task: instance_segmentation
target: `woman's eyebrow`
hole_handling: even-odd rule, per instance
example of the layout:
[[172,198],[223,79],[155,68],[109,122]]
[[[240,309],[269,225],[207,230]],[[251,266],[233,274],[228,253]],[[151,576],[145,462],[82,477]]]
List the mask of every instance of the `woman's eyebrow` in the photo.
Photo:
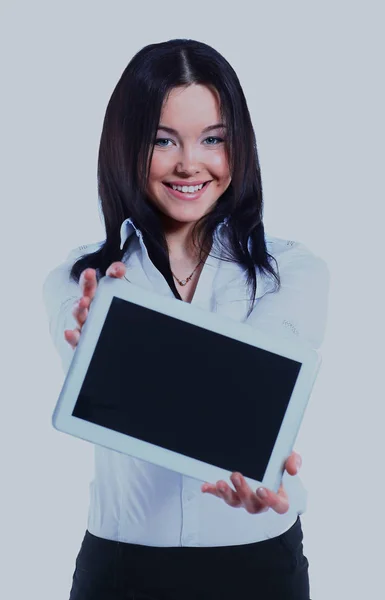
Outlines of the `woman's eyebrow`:
[[[202,133],[208,132],[208,131],[220,128],[224,128],[226,127],[223,123],[219,123],[217,124],[208,126],[202,130]],[[172,134],[178,135],[178,132],[174,129],[163,125],[159,125],[157,130],[162,130]]]

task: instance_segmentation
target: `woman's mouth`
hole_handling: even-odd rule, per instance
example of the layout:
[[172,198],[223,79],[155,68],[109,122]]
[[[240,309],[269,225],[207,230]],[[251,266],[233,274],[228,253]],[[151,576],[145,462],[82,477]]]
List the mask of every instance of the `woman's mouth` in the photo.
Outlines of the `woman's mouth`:
[[208,187],[211,182],[212,181],[208,181],[203,184],[203,186],[200,190],[192,192],[176,190],[173,189],[170,184],[162,182],[167,190],[170,195],[176,198],[184,200],[195,200],[201,197],[202,195]]

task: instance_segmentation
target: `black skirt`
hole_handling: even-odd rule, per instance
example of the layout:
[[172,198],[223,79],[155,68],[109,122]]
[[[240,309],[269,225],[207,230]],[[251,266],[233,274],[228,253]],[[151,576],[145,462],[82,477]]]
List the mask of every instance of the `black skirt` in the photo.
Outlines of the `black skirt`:
[[217,598],[221,600],[255,599],[266,600],[309,600],[308,560],[303,553],[303,537],[301,524],[299,516],[296,522],[285,534],[264,541],[243,545],[219,547],[152,547],[107,540],[94,536],[87,530],[78,555],[69,600],[212,600]]

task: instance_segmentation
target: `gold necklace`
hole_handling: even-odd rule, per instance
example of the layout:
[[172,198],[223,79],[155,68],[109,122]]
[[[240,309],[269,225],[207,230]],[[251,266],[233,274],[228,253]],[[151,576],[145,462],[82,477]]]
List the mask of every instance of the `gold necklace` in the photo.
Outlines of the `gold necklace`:
[[193,271],[187,278],[183,280],[179,280],[171,270],[172,274],[179,284],[179,285],[184,286],[190,281],[195,272],[199,266],[203,261],[203,258],[198,264]]

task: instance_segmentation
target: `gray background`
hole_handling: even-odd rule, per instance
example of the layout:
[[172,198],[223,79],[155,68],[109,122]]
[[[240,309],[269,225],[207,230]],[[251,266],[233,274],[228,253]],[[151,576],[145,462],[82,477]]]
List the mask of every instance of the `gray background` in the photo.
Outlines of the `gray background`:
[[75,562],[86,527],[89,486],[93,470],[93,445],[54,431],[50,419],[63,382],[61,366],[50,339],[41,294],[44,277],[76,246],[104,239],[97,206],[96,161],[102,122],[109,97],[129,59],[144,45],[177,37],[187,37],[207,42],[223,53],[237,72],[249,104],[259,148],[264,189],[266,231],[275,236],[301,241],[327,261],[332,276],[328,328],[322,349],[323,365],[295,448],[303,455],[302,478],[309,492],[308,512],[302,518],[305,535],[305,554],[309,557],[313,600],[378,598],[382,591],[384,517],[383,450],[383,342],[384,338],[383,263],[384,171],[383,14],[381,2],[196,2],[36,2],[1,2],[1,248],[2,268],[1,309],[2,364],[1,383],[1,560],[0,597],[11,600],[30,597],[67,600]]

